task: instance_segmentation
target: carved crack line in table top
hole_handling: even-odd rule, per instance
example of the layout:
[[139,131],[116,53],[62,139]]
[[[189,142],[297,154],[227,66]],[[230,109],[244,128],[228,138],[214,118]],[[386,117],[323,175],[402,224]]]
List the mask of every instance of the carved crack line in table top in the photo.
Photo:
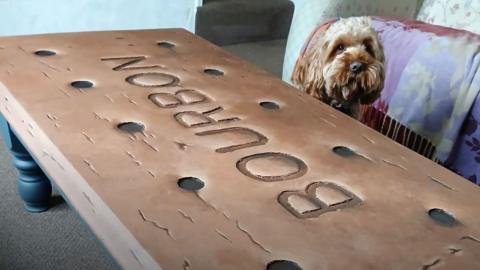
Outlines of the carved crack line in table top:
[[175,239],[170,229],[164,226],[160,225],[157,221],[151,220],[145,216],[145,214],[139,209],[138,208],[138,213],[143,221],[151,224],[155,227],[165,232],[171,239],[175,240]]

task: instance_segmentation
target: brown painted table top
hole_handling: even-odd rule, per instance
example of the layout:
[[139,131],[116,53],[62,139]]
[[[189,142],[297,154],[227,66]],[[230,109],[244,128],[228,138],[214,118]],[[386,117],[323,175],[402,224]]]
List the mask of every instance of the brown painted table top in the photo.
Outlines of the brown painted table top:
[[[287,85],[281,81],[197,37],[182,30],[162,30],[83,33],[0,38],[0,110],[49,176],[120,264],[128,269],[480,269],[480,191],[476,186]],[[282,264],[298,267],[275,268]]]

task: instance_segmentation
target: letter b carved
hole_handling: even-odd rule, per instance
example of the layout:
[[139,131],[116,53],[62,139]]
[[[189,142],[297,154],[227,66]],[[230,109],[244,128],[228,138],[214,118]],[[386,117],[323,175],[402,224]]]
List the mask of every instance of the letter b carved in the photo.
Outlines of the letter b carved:
[[361,199],[351,192],[342,187],[330,182],[316,182],[308,185],[305,191],[283,191],[278,197],[278,201],[285,209],[298,218],[312,218],[317,217],[327,212],[334,211],[345,208],[353,207],[362,203]]

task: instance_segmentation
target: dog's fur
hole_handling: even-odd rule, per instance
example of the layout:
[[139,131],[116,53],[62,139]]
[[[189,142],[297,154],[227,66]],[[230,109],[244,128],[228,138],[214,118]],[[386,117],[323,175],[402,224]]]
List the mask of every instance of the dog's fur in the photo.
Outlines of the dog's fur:
[[[384,80],[384,56],[383,49],[376,32],[371,28],[371,21],[369,17],[354,17],[345,19],[340,19],[329,26],[321,35],[317,42],[311,47],[306,49],[305,54],[299,59],[292,75],[292,79],[295,85],[320,100],[350,115],[355,118],[359,118],[360,104],[371,104],[380,96]],[[354,72],[351,65],[355,63],[355,65],[361,64],[360,71]]]

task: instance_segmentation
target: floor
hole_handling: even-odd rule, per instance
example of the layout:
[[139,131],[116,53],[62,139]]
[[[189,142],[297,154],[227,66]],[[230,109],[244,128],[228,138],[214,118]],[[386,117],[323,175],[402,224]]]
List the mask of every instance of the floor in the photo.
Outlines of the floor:
[[29,213],[25,211],[16,189],[16,171],[12,168],[10,155],[4,144],[0,143],[0,256],[0,270],[20,269],[52,270],[59,269],[119,269],[115,263],[76,213],[63,200],[60,196],[55,194],[53,198],[53,206],[46,212],[35,214]]

